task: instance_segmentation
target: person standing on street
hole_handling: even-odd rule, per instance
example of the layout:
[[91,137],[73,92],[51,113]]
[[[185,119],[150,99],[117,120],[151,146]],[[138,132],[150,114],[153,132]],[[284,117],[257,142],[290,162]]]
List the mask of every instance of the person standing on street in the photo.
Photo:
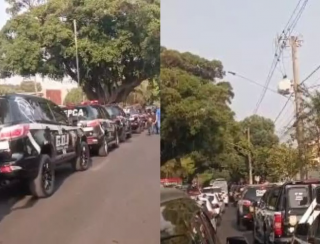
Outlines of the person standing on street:
[[156,110],[156,134],[160,134],[160,124],[161,120],[160,119],[160,108],[159,106]]
[[154,114],[150,109],[148,112],[147,119],[148,135],[150,135],[154,133],[154,127],[156,120],[155,112]]

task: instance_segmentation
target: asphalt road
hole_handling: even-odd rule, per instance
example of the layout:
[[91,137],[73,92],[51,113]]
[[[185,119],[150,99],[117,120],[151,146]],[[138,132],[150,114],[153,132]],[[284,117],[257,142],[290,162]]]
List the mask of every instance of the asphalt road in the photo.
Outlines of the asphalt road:
[[57,174],[59,182],[56,193],[48,199],[36,200],[29,196],[23,195],[16,185],[0,193],[0,244],[60,244],[124,244],[159,243],[160,236],[159,229],[159,174],[160,140],[158,135],[148,136],[144,133],[133,137],[127,142],[121,144],[120,148],[113,151],[105,158],[94,157],[91,169],[85,172],[71,174],[70,168],[61,168]]
[[252,231],[239,231],[236,224],[236,208],[231,205],[227,208],[225,213],[222,218],[222,223],[220,227],[218,229],[218,235],[220,239],[222,244],[226,243],[226,239],[227,237],[238,236],[245,237],[247,240],[249,244],[253,243],[252,235]]

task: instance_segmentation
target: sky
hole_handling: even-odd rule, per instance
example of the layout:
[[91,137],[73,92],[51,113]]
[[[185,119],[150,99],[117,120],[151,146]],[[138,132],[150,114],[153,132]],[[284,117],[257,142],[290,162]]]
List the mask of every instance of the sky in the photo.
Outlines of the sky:
[[[161,42],[162,46],[183,52],[188,51],[208,59],[217,59],[222,61],[225,70],[235,72],[263,85],[268,75],[275,51],[275,41],[277,34],[281,33],[296,6],[299,1],[295,0],[261,0],[257,1],[249,0],[203,0],[199,1],[191,0],[161,0]],[[304,40],[298,51],[301,81],[310,74],[320,63],[320,29],[317,24],[319,20],[320,0],[310,0],[292,34],[299,36]],[[233,109],[236,113],[236,119],[240,120],[247,116],[252,115],[263,88],[251,83],[236,76],[229,75],[224,78],[231,83],[234,89],[235,95],[232,105]],[[257,113],[274,120],[282,109],[287,99],[275,93],[268,91]],[[292,77],[291,50],[287,48],[284,53],[283,62],[275,72],[268,88],[276,90],[279,82],[285,72],[290,80]],[[279,118],[276,125],[278,131],[288,124],[294,114],[294,105],[290,103]],[[306,81],[306,85],[320,84],[320,71]]]

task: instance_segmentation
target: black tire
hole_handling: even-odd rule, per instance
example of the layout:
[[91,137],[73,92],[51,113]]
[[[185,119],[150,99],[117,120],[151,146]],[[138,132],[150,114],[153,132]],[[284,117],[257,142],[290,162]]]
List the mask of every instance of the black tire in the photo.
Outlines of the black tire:
[[[29,181],[29,189],[32,195],[37,198],[45,198],[49,197],[54,193],[55,189],[55,169],[54,165],[49,156],[44,154],[45,155],[40,155],[38,172],[36,178],[33,179]],[[45,185],[48,184],[47,186]]]
[[98,150],[98,154],[99,156],[103,156],[103,157],[107,156],[109,152],[109,148],[107,136],[104,136],[103,141],[101,145]]
[[75,171],[85,171],[89,169],[91,165],[90,151],[87,143],[83,141],[84,142],[81,142],[79,146],[77,158],[71,163],[72,169]]
[[[120,142],[125,142],[127,138],[128,138],[124,128],[123,127],[122,132],[120,138]],[[120,134],[119,131],[121,130],[118,130],[117,134],[118,132],[118,136]]]
[[[118,132],[116,132],[115,139],[115,146],[117,149],[120,145],[120,140]],[[124,134],[125,136],[125,133]]]
[[217,224],[217,226],[220,226],[222,221],[222,219],[220,215],[216,218]]

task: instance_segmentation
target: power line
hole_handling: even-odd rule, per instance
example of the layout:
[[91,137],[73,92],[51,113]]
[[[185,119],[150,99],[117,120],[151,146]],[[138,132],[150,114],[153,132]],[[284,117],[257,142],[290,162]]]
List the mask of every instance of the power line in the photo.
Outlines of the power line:
[[[320,70],[320,65],[319,65],[300,83],[300,86],[306,82],[308,80],[319,70]],[[275,124],[276,122],[279,118],[285,109],[289,102],[291,97],[293,96],[293,93],[291,93],[286,102],[279,113],[274,121]]]
[[[267,87],[265,88],[264,88],[254,110],[254,114],[256,114],[266,94],[267,89],[266,88],[268,88],[271,81],[271,79],[276,69],[277,65],[279,61],[279,56],[281,57],[284,47],[284,45],[278,45],[278,46],[274,55],[274,58],[264,86]],[[296,6],[289,19],[282,33],[285,39],[290,35],[297,24],[307,4],[308,0],[305,0],[305,1],[301,7],[297,15],[291,24],[290,23],[295,13],[299,7],[301,2],[301,0],[300,0]],[[282,38],[281,36],[279,40],[283,39]]]
[[[238,74],[234,72],[230,71],[227,71],[227,73],[232,74],[230,75],[236,76],[245,80],[251,83],[261,87],[263,88],[267,88],[265,86],[260,83],[246,77]],[[279,92],[273,89],[269,88],[266,89],[268,90],[279,95],[282,95],[280,94],[279,93]]]

